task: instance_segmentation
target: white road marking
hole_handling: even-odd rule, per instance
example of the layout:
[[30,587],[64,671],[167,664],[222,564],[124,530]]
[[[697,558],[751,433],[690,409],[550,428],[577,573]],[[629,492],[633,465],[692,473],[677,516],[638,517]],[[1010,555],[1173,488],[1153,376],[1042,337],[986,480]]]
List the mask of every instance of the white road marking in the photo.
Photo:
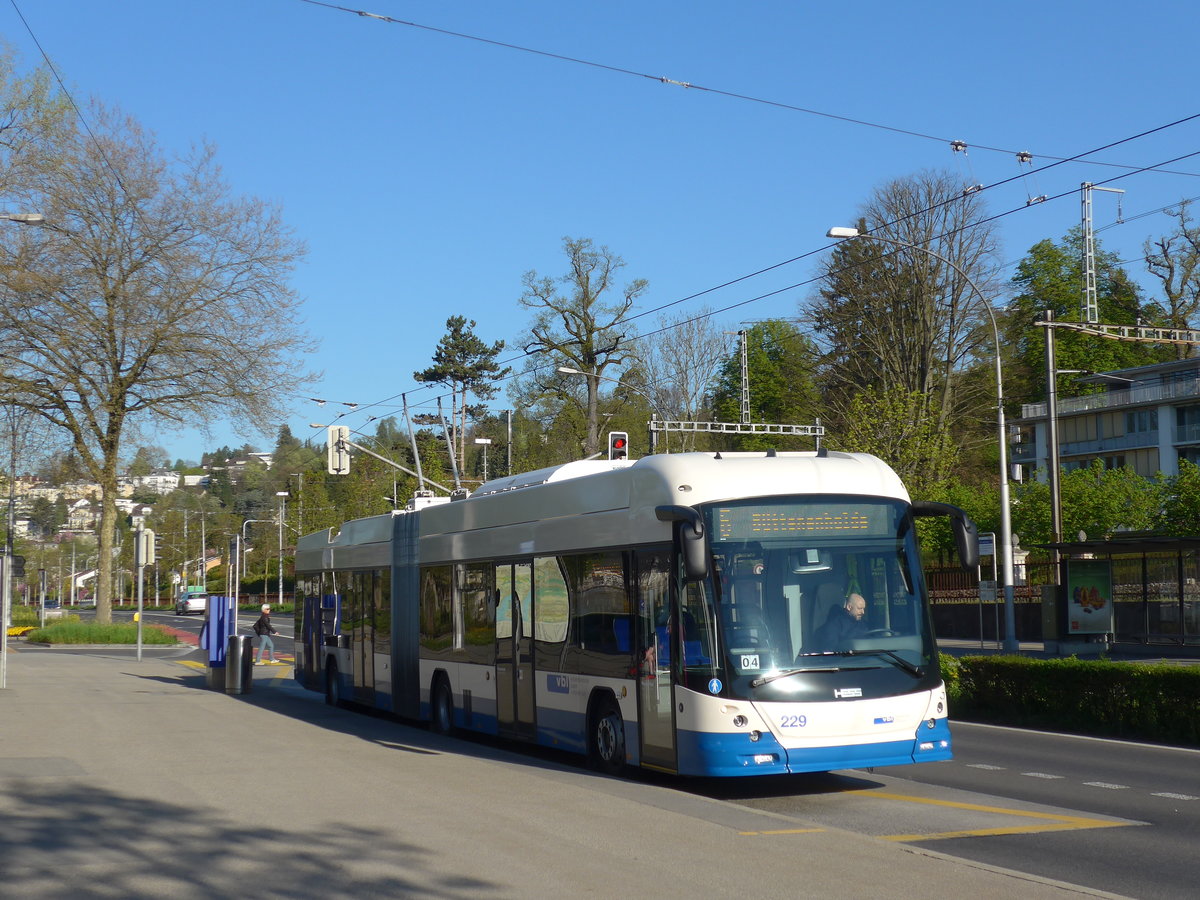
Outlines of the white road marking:
[[1119,790],[1128,789],[1128,786],[1103,782],[1084,782],[1084,786],[1092,786],[1112,790]]
[[1065,777],[1058,775],[1036,772],[1022,772],[1023,776],[1043,779],[1052,780],[1057,780],[1062,779]]

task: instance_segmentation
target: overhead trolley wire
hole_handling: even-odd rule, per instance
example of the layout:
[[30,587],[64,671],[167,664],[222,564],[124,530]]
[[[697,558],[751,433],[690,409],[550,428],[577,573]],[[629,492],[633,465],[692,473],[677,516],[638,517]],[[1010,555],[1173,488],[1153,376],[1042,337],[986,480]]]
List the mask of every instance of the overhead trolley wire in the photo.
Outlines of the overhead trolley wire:
[[[647,80],[723,97],[892,133],[946,144],[956,151],[965,151],[968,147],[1012,155],[1028,154],[1028,152],[968,142],[845,115],[837,114],[785,102],[698,84],[669,77],[642,72],[624,67],[512,43],[343,6],[323,0],[299,0],[306,4],[450,37],[479,43],[618,74]],[[1088,160],[1088,164],[1109,167],[1135,169],[1139,167],[1117,163]],[[1061,162],[1078,161],[1078,157],[1063,158],[1045,154],[1035,154],[1040,158]],[[1200,177],[1200,173],[1162,170],[1166,174]]]

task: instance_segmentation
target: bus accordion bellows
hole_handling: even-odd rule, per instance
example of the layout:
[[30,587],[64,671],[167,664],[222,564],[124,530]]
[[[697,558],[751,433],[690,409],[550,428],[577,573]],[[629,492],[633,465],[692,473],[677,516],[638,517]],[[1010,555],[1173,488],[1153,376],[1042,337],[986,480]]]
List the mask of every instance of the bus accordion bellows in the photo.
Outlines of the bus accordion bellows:
[[912,502],[896,473],[871,455],[819,452],[683,453],[628,460],[587,460],[487,482],[463,500],[418,495],[407,508],[304,536],[297,541],[296,679],[334,704],[353,703],[429,723],[434,731],[472,730],[582,753],[604,772],[630,765],[691,776],[775,775],[950,759],[952,741],[913,517],[949,515],[964,567],[978,563],[974,526],[959,509],[943,504]]

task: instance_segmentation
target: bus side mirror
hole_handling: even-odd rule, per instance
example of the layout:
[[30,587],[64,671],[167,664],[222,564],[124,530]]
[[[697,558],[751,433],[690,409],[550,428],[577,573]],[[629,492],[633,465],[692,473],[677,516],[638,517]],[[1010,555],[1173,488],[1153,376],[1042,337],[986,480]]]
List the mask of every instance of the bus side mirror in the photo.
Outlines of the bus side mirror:
[[912,503],[912,512],[914,516],[946,516],[950,518],[957,553],[959,557],[961,566],[964,570],[973,571],[979,566],[979,555],[978,530],[976,525],[962,509],[950,504],[928,501],[920,501]]
[[656,517],[661,521],[670,521],[680,523],[675,530],[679,551],[683,562],[686,581],[691,582],[701,581],[709,575],[709,563],[706,545],[704,524],[700,514],[692,507],[671,505],[656,507]]

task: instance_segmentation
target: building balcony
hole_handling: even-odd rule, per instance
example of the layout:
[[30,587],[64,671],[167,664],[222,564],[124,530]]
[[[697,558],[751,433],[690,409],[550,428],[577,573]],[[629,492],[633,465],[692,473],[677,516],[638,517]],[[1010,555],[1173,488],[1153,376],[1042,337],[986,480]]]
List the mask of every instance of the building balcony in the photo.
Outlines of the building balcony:
[[[1110,410],[1128,407],[1150,406],[1173,400],[1190,399],[1200,399],[1200,379],[1188,379],[1161,384],[1136,386],[1126,389],[1068,398],[1059,398],[1057,405],[1057,413],[1059,417],[1094,411]],[[1021,419],[1044,419],[1047,414],[1047,403],[1021,404]]]

